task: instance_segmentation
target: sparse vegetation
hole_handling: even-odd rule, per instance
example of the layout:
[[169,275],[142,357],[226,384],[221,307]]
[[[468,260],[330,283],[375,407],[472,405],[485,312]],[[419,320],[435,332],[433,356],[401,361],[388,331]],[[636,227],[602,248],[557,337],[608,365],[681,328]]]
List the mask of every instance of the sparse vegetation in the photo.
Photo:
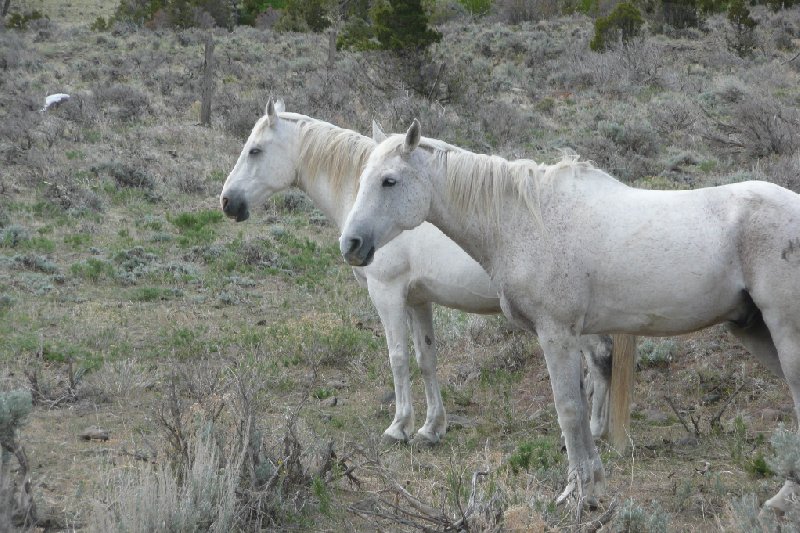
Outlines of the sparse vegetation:
[[[15,458],[0,473],[0,500],[22,491],[34,497],[36,528],[116,530],[170,523],[177,528],[248,530],[560,530],[597,527],[621,531],[790,529],[790,518],[758,519],[758,510],[792,472],[790,434],[771,434],[780,421],[795,423],[787,390],[718,328],[677,338],[641,340],[630,455],[621,456],[600,445],[612,495],[599,511],[585,510],[579,526],[572,508],[552,506],[568,475],[547,371],[536,338],[512,330],[501,317],[473,317],[438,307],[435,312],[438,374],[449,417],[448,433],[439,447],[381,447],[378,440],[394,412],[391,376],[381,321],[339,256],[336,227],[299,190],[286,191],[263,205],[250,205],[251,220],[238,225],[222,217],[217,196],[269,94],[284,97],[290,109],[366,133],[374,117],[389,131],[403,131],[414,116],[422,120],[424,133],[476,151],[554,162],[567,147],[628,183],[655,189],[684,189],[756,178],[800,190],[797,40],[800,8],[745,4],[753,24],[748,54],[727,46],[735,34],[727,2],[681,2],[688,10],[667,19],[663,3],[635,2],[643,20],[637,36],[618,46],[625,26],[608,31],[603,52],[591,52],[595,19],[609,17],[619,2],[511,0],[465,2],[444,0],[409,3],[419,33],[386,21],[386,46],[405,38],[419,61],[402,63],[403,50],[378,50],[375,2],[241,1],[233,19],[225,2],[126,2],[13,3],[4,23],[36,6],[44,17],[0,35],[0,397],[20,389],[31,392],[31,410],[14,435],[28,457],[27,490]],[[203,44],[213,26],[217,62],[214,113],[208,127],[197,127]],[[411,362],[417,428],[424,417],[420,373]],[[111,433],[107,442],[77,439],[91,423]],[[44,95],[64,91],[71,100],[41,112]],[[332,31],[364,46],[330,47]],[[0,503],[0,531],[6,528],[9,506]]]

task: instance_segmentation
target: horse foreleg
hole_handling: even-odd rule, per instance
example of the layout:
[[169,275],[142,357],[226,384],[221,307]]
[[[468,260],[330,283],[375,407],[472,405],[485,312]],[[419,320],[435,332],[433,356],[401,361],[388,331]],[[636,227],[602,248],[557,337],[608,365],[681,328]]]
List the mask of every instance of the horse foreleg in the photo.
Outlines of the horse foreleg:
[[401,442],[409,442],[414,429],[414,412],[411,395],[411,389],[409,369],[409,355],[407,341],[407,329],[405,299],[401,291],[393,291],[388,288],[374,284],[370,284],[369,289],[370,295],[381,319],[384,328],[389,354],[389,360],[393,376],[395,396],[395,417],[390,426],[384,431],[383,440],[388,443]]
[[425,424],[417,431],[415,440],[425,444],[436,444],[444,437],[447,428],[446,415],[436,374],[437,362],[437,352],[434,335],[432,309],[431,303],[418,306],[410,307],[409,314],[417,362],[420,369],[424,385],[427,404],[427,412]]
[[[578,489],[577,497],[580,504],[592,507],[597,506],[597,497],[603,493],[605,482],[604,470],[592,437],[589,425],[588,404],[583,386],[581,363],[581,347],[579,339],[573,335],[563,333],[562,329],[544,327],[537,323],[537,332],[544,351],[554,397],[559,424],[565,439],[569,464],[570,487]],[[559,503],[565,499],[569,492],[565,491],[558,499]]]

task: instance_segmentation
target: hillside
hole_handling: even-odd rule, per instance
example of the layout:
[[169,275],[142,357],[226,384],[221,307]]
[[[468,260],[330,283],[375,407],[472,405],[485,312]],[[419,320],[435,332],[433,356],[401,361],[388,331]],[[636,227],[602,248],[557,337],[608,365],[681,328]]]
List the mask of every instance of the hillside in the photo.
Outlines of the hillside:
[[[383,330],[369,299],[339,255],[336,230],[299,190],[280,193],[239,225],[222,217],[217,194],[270,95],[284,99],[288,109],[369,135],[373,118],[387,131],[402,131],[418,116],[425,134],[472,150],[552,162],[571,149],[628,184],[648,188],[693,188],[759,178],[800,192],[800,7],[776,12],[754,7],[756,48],[743,58],[730,48],[733,30],[721,14],[709,18],[704,29],[668,30],[650,27],[628,46],[592,53],[593,20],[580,14],[512,25],[495,17],[441,17],[442,38],[417,76],[427,89],[423,95],[408,87],[406,66],[382,52],[331,51],[326,34],[281,33],[268,29],[146,29],[123,25],[102,32],[89,29],[95,18],[113,13],[107,2],[29,0],[12,8],[38,9],[48,16],[22,30],[0,29],[0,391],[31,390],[35,406],[17,437],[27,454],[39,528],[113,531],[122,523],[148,530],[144,517],[155,516],[200,529],[223,523],[242,530],[388,531],[441,530],[458,522],[473,496],[471,530],[566,530],[578,528],[574,508],[553,506],[567,475],[545,363],[535,338],[509,329],[502,317],[477,317],[442,308],[435,310],[440,382],[451,426],[443,443],[433,448],[381,445],[379,438],[393,416],[392,382]],[[580,516],[586,528],[602,518],[613,531],[752,531],[750,497],[759,505],[783,484],[770,470],[771,434],[782,423],[796,428],[788,387],[746,354],[719,326],[690,336],[641,340],[630,449],[623,455],[600,443],[611,487],[603,508]],[[209,34],[216,43],[211,126],[199,125],[204,44]],[[418,426],[425,410],[421,378],[411,363]],[[45,95],[70,93],[70,101],[42,113]],[[178,494],[175,479],[196,491],[175,504],[164,494]],[[108,440],[78,438],[91,425],[108,431]]]

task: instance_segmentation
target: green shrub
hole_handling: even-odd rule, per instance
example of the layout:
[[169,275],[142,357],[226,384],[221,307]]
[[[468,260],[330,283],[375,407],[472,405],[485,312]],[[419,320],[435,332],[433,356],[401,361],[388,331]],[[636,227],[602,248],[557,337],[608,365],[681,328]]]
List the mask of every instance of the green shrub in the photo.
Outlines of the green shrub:
[[492,0],[458,0],[471,14],[476,15],[484,15],[488,13],[492,6]]
[[599,52],[607,49],[612,46],[617,42],[627,43],[633,38],[639,35],[641,28],[644,23],[640,10],[630,2],[622,2],[616,6],[607,17],[598,18],[595,22],[595,33],[594,37],[590,43],[591,50]]
[[27,29],[28,23],[35,20],[45,19],[49,21],[49,17],[34,9],[30,12],[22,14],[16,13],[11,14],[6,24],[6,28],[12,29],[23,30]]
[[366,49],[377,49],[398,51],[411,51],[420,52],[427,49],[430,45],[441,40],[442,34],[430,28],[427,15],[421,4],[421,0],[387,0],[389,1],[376,4],[370,12],[370,26],[362,19],[351,22],[345,29],[337,41],[337,46],[341,48]]
[[673,0],[671,1],[662,3],[662,11],[665,23],[675,28],[680,28],[697,27],[700,23],[698,0]]
[[728,47],[738,55],[744,57],[751,54],[756,45],[754,31],[757,22],[750,15],[750,11],[746,6],[743,0],[731,0],[728,6],[727,19],[733,29],[733,33],[732,37],[728,38]]
[[99,15],[91,25],[90,28],[92,31],[103,32],[108,31],[113,23],[113,18],[110,17],[107,19]]
[[286,0],[286,5],[281,18],[275,26],[275,29],[281,31],[304,31],[309,30],[318,33],[331,26],[332,12],[335,6],[333,0]]

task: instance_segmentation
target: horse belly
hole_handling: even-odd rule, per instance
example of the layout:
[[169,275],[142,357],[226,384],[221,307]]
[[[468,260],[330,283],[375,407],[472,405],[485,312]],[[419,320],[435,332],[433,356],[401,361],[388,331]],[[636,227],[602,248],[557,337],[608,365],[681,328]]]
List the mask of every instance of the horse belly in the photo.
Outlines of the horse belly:
[[750,302],[746,296],[740,277],[736,272],[717,272],[697,273],[688,268],[670,272],[663,272],[622,285],[617,283],[593,288],[591,301],[584,323],[585,331],[595,333],[608,333],[615,332],[657,336],[686,333],[728,320],[738,320],[747,314]]

